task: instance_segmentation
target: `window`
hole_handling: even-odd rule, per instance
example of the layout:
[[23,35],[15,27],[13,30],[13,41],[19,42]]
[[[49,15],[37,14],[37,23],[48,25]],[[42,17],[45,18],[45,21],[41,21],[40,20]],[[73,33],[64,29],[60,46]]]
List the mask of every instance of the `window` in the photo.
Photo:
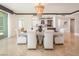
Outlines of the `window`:
[[7,19],[8,15],[8,14],[5,13],[0,11],[0,39],[2,39],[8,37],[8,17]]
[[20,29],[24,27],[24,21],[23,20],[19,20],[18,23],[18,28]]
[[4,28],[3,23],[3,17],[0,17],[0,35],[1,35],[5,34],[3,33],[4,29],[2,28]]

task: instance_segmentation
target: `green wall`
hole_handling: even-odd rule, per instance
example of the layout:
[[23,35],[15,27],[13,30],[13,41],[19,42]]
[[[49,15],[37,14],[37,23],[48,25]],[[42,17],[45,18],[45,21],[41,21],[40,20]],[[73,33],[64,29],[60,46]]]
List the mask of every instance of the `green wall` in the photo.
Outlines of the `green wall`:
[[4,26],[2,27],[0,27],[0,29],[4,30],[2,31],[0,31],[1,32],[5,33],[3,34],[5,35],[0,36],[0,39],[2,39],[6,37],[8,37],[8,14],[5,13],[0,11],[0,17],[1,21],[0,19],[0,25]]

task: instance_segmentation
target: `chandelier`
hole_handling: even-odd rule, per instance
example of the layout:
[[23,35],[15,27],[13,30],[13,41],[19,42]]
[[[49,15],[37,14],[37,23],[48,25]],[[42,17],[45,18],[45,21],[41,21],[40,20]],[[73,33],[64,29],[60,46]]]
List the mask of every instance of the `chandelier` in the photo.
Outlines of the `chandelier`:
[[40,3],[36,5],[35,8],[36,11],[38,16],[41,16],[44,10],[44,5]]

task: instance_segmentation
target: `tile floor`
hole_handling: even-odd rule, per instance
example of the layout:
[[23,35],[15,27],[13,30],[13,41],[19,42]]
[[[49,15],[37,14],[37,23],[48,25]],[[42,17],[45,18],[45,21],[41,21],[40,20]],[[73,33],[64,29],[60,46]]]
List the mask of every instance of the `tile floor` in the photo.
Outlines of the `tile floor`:
[[27,45],[17,45],[16,42],[16,37],[13,37],[8,39],[4,39],[0,40],[0,55],[3,56],[78,56],[79,54],[79,37],[72,35],[74,34],[69,33],[65,33],[65,40],[64,45],[56,45],[54,46],[54,50],[43,50],[45,49],[41,47],[43,46],[37,46],[39,47],[35,50],[29,50],[27,49]]

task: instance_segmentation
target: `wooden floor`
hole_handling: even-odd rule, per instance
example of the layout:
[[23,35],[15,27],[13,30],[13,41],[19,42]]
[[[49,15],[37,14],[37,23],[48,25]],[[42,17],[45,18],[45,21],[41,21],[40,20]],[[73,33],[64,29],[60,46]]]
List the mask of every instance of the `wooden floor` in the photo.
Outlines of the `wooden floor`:
[[43,46],[37,46],[39,47],[35,50],[28,50],[26,45],[17,45],[16,42],[16,37],[13,37],[8,39],[4,39],[0,40],[0,55],[5,56],[5,55],[8,56],[78,56],[79,54],[79,37],[77,37],[70,33],[65,33],[65,41],[64,45],[56,45],[54,46],[54,50],[45,50],[41,47]]

